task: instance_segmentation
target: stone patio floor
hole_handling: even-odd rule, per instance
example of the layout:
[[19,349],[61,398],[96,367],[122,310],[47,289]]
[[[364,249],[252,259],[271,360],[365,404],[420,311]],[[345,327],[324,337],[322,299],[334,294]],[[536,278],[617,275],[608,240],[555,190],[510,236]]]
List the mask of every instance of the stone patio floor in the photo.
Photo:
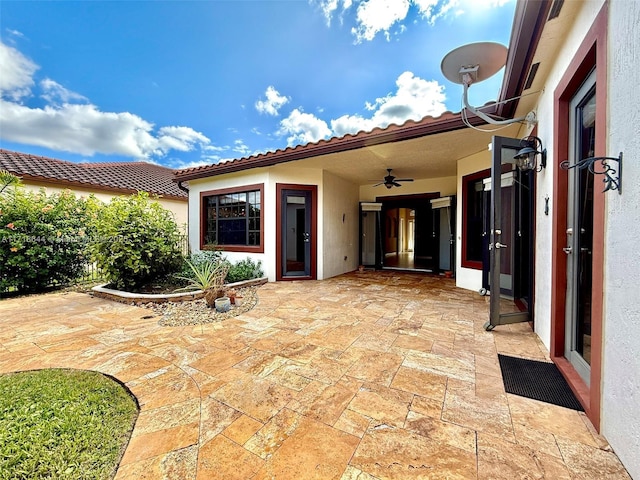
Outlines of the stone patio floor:
[[122,479],[492,479],[630,479],[603,437],[599,436],[583,413],[504,393],[497,353],[547,360],[548,352],[527,324],[501,326],[488,333],[481,328],[488,315],[488,297],[456,288],[453,280],[427,275],[387,272],[365,272],[344,275],[324,281],[270,283],[259,288],[259,305],[248,313],[219,323],[184,327],[161,327],[148,309],[111,302],[80,293],[59,293],[0,300],[0,373],[54,367],[96,370],[114,376],[127,385],[140,403],[140,414],[115,478]]

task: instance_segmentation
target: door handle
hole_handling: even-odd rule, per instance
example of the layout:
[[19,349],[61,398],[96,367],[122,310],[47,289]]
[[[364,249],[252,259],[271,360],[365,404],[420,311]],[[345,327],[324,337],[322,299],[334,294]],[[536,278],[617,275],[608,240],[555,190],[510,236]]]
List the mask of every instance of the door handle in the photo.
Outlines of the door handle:
[[573,248],[571,247],[565,247],[562,249],[568,256],[568,254],[572,254],[573,250]]
[[496,241],[495,246],[496,249],[507,248],[507,245],[505,244],[499,243],[501,242],[497,242]]

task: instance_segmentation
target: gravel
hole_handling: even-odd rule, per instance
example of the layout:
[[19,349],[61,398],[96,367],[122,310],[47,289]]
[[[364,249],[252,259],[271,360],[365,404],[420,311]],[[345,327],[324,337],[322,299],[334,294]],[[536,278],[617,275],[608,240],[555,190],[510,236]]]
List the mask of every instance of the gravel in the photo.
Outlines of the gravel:
[[180,302],[152,303],[143,304],[142,306],[151,310],[157,315],[162,317],[158,323],[162,326],[175,326],[194,325],[218,322],[233,317],[237,316],[254,308],[258,301],[257,287],[248,287],[237,290],[239,296],[243,296],[243,301],[241,306],[231,305],[231,309],[227,312],[222,313],[216,312],[215,308],[209,308],[204,299]]

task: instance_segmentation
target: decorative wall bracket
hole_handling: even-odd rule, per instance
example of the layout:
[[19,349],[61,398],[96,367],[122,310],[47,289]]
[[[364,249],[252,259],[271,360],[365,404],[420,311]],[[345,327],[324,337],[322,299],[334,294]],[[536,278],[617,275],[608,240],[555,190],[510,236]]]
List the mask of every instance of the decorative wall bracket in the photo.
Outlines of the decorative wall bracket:
[[[622,151],[618,157],[591,157],[583,159],[572,165],[566,160],[560,163],[560,167],[565,170],[576,168],[581,170],[587,168],[593,175],[604,175],[603,182],[605,185],[603,192],[611,190],[617,190],[620,195],[622,192],[622,162],[623,154]],[[609,162],[618,162],[616,167],[611,166]]]

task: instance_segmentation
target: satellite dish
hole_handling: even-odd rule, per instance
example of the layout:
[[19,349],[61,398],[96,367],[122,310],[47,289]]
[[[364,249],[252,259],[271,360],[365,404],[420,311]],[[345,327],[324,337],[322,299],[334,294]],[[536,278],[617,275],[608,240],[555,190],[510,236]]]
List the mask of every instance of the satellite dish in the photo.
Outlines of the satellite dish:
[[441,70],[444,76],[452,82],[463,85],[463,101],[465,108],[488,123],[495,125],[507,125],[523,121],[526,117],[512,119],[500,120],[491,117],[468,103],[468,88],[474,83],[480,82],[489,78],[498,72],[506,63],[508,51],[504,45],[492,42],[478,42],[459,47],[446,54],[441,63]]
[[461,84],[465,83],[464,77],[466,73],[472,77],[471,83],[475,83],[480,82],[489,78],[495,74],[505,65],[508,51],[504,45],[491,42],[479,42],[462,46],[455,49],[448,53],[443,59],[441,63],[441,68],[442,72],[447,79],[454,83]]

